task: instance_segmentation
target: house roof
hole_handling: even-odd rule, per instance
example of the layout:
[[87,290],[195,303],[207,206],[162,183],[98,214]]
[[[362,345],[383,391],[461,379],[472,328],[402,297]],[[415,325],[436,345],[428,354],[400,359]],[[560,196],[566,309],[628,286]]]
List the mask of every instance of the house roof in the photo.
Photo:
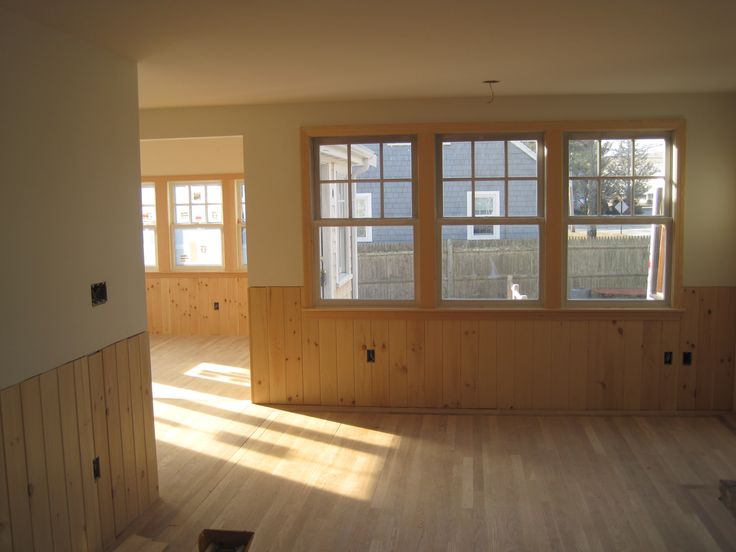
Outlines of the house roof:
[[418,0],[358,2],[323,0],[285,2],[218,0],[179,0],[104,2],[97,0],[0,0],[2,6],[139,62],[140,106],[157,107],[363,99],[486,96],[485,79],[500,79],[496,95],[692,92],[736,91],[736,67],[732,57],[736,47],[736,3],[732,0],[620,0],[612,2],[528,0],[524,2]]

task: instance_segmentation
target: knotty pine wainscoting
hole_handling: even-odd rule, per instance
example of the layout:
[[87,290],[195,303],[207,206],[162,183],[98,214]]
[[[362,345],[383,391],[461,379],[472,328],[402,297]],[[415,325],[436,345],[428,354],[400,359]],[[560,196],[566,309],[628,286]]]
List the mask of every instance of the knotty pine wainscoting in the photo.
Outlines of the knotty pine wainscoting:
[[[134,519],[159,497],[148,334],[143,333],[110,345],[102,350],[5,389],[0,394],[2,433],[0,440],[0,550],[81,550],[100,551],[112,543]],[[96,479],[94,462],[99,457],[99,470]]]
[[[248,277],[246,273],[160,273],[152,272],[146,274],[146,291],[148,331],[153,334],[180,335],[206,335],[249,336],[248,309]],[[218,302],[218,310],[213,306]]]
[[[524,312],[487,313],[452,311],[373,311],[301,309],[303,287],[250,288],[252,394],[254,402],[265,404],[394,407],[457,408],[581,411],[585,410],[724,411],[733,409],[734,385],[734,350],[736,342],[736,287],[685,288],[683,300],[684,311],[628,313],[615,320],[607,312]],[[375,349],[375,363],[366,363],[367,349]],[[691,352],[692,364],[683,365],[683,352]],[[665,364],[664,352],[672,351],[672,364]]]

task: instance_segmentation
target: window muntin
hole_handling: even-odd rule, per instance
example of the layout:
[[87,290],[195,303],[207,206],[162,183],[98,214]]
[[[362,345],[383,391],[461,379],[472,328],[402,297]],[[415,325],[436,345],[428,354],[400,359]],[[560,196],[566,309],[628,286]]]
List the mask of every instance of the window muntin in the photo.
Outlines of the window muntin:
[[367,139],[319,139],[312,142],[315,163],[313,225],[316,243],[315,252],[319,272],[317,297],[322,301],[345,301],[353,304],[362,302],[389,301],[413,302],[415,298],[415,264],[414,245],[416,233],[416,211],[415,142],[413,138],[404,136]]
[[671,140],[669,135],[624,135],[596,136],[572,134],[566,138],[566,158],[568,181],[566,188],[567,204],[566,241],[567,261],[566,296],[568,301],[625,302],[648,304],[667,301],[670,276],[670,255],[672,240],[672,217]]
[[240,245],[239,252],[239,263],[242,268],[246,268],[248,263],[247,250],[246,208],[246,186],[244,180],[236,180],[238,213],[237,222]]
[[170,184],[171,194],[174,265],[178,267],[223,268],[223,207],[222,182],[213,180],[197,182],[174,182]]
[[141,186],[141,197],[142,213],[144,265],[146,269],[154,269],[158,266],[157,257],[156,220],[156,198],[155,183],[151,182],[144,182]]
[[522,300],[540,301],[540,242],[543,229],[543,175],[542,142],[540,135],[525,136],[439,136],[438,141],[440,167],[439,200],[440,268],[440,299],[446,302],[488,302]]

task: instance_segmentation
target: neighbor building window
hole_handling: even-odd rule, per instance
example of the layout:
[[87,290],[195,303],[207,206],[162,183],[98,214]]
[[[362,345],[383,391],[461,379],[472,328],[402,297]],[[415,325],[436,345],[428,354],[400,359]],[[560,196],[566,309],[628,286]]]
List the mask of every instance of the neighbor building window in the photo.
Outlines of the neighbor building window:
[[180,267],[223,268],[223,207],[222,184],[218,181],[200,181],[198,182],[174,182],[170,184],[172,213],[171,213],[174,250],[174,265]]
[[155,184],[152,182],[144,182],[141,187],[142,220],[143,230],[143,242],[144,266],[148,269],[155,269],[157,266],[157,247],[156,224],[156,197]]
[[543,177],[542,141],[540,136],[520,136],[511,138],[503,136],[440,136],[439,141],[440,159],[439,200],[441,299],[447,301],[490,301],[524,299],[533,301],[539,299],[540,280],[539,263],[540,239],[543,229]]
[[236,185],[238,196],[238,231],[240,243],[240,267],[246,268],[248,263],[247,248],[246,211],[246,186],[244,180],[237,180]]
[[672,209],[671,140],[669,135],[611,135],[605,136],[570,134],[566,139],[568,184],[567,189],[567,299],[573,301],[665,301],[669,284],[669,253],[672,240]]
[[415,146],[413,137],[392,137],[379,139],[314,139],[313,144],[314,173],[313,206],[314,254],[319,273],[316,284],[319,289],[318,296],[321,300],[372,301],[413,301],[415,296],[415,273],[414,244],[416,232],[415,197],[416,181],[414,164]]

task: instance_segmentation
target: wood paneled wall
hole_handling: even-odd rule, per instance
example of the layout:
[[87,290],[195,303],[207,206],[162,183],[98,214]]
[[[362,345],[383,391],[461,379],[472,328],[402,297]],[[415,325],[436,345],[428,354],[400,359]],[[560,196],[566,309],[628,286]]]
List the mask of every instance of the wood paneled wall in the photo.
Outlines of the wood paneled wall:
[[[158,497],[158,487],[148,335],[144,333],[111,345],[100,351],[3,390],[0,394],[1,429],[0,442],[0,550],[73,551],[86,550],[101,551]],[[100,478],[94,478],[93,461],[99,457]]]
[[[621,320],[607,319],[597,311],[588,317],[558,313],[490,319],[472,313],[448,315],[445,320],[438,311],[430,314],[371,311],[367,313],[302,310],[302,288],[250,288],[252,396],[255,403],[283,404],[544,410],[729,410],[733,408],[736,331],[736,287],[687,288],[684,292],[685,312],[681,318],[671,315],[658,319],[631,316]],[[682,352],[692,352],[692,365],[682,365]],[[366,363],[366,349],[375,349],[375,363]],[[664,351],[673,352],[673,364],[664,364]]]
[[[248,310],[248,274],[224,274],[220,273],[191,275],[164,273],[148,273],[146,277],[146,290],[148,331],[154,334],[189,335],[249,335]],[[219,310],[214,309],[214,302],[219,303]]]

